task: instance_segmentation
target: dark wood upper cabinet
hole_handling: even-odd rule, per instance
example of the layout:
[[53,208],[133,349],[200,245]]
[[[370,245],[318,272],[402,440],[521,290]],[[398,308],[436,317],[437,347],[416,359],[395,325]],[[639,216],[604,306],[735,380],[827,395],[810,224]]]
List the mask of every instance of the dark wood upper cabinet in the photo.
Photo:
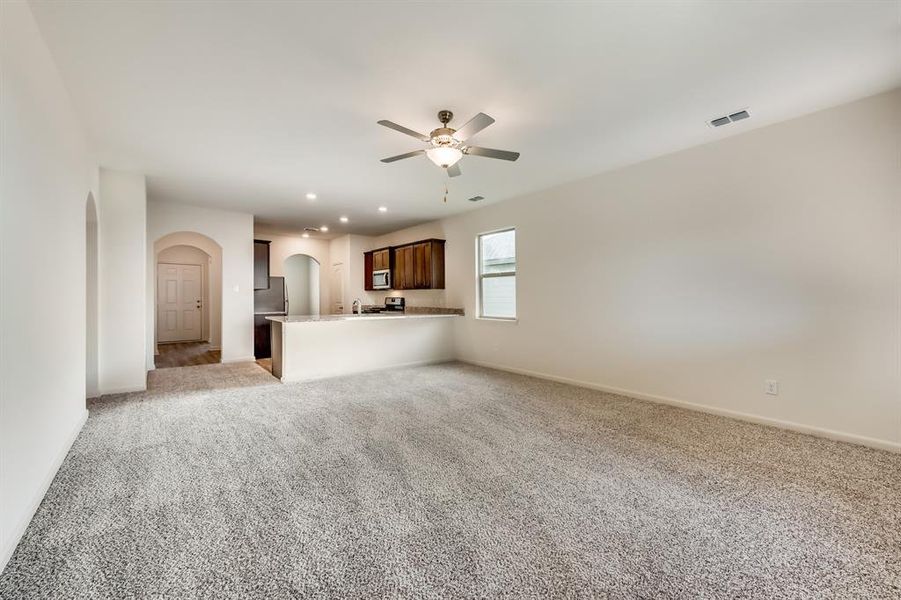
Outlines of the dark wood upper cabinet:
[[396,263],[395,267],[396,279],[402,287],[395,286],[396,289],[444,289],[445,285],[444,246],[444,240],[426,240],[395,248]]
[[269,288],[270,241],[260,240],[254,240],[254,289],[256,290]]
[[394,257],[394,265],[392,273],[392,288],[398,290],[412,289],[414,286],[414,262],[412,246],[400,246],[392,249]]
[[430,265],[431,271],[428,278],[430,282],[430,289],[445,289],[445,242],[442,240],[432,240],[430,243]]
[[364,252],[364,289],[367,291],[372,291],[373,287],[372,276],[374,268],[373,256],[373,252]]
[[392,277],[392,289],[398,290],[421,289],[445,289],[444,240],[429,239],[398,246],[370,251],[364,253],[364,288],[372,291],[372,271],[390,269]]
[[390,269],[390,248],[386,248],[373,251],[372,250],[373,270],[386,270]]
[[380,249],[364,252],[364,289],[368,291],[373,291],[372,279],[373,271],[388,270],[392,268],[392,248],[383,248]]
[[431,242],[422,242],[413,244],[414,264],[414,289],[427,289],[431,288],[430,274],[431,272]]

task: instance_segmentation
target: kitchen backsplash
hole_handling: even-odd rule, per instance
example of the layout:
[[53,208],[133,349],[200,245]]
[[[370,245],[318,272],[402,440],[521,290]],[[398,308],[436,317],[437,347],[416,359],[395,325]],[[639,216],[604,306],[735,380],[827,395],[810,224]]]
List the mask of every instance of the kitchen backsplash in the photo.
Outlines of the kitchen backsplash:
[[377,291],[369,292],[367,294],[373,304],[384,304],[384,297],[389,296],[396,297],[400,296],[405,298],[405,303],[408,308],[412,306],[429,307],[446,307],[445,290],[387,290],[381,293]]

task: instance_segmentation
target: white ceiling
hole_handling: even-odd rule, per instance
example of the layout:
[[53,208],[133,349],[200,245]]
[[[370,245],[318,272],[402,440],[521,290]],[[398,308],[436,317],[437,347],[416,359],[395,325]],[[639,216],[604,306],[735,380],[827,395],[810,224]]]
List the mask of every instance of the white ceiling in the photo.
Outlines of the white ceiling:
[[[466,198],[479,194],[494,202],[740,132],[901,85],[901,31],[896,0],[842,2],[600,2],[596,3],[204,2],[32,2],[34,12],[104,166],[146,172],[151,198],[253,212],[258,224],[285,229],[326,224],[335,232],[377,233],[475,208]],[[474,144],[522,152],[518,163],[471,157],[462,159],[463,176],[449,181],[449,202],[443,203],[445,175],[424,157],[383,165],[378,159],[421,147],[419,142],[375,124],[385,118],[426,133],[439,124],[434,114],[443,107],[455,111],[457,127],[481,110],[498,121],[471,140]],[[747,106],[753,118],[718,130],[705,126],[706,120]],[[304,199],[308,190],[319,194],[316,202]],[[344,227],[337,220],[343,213],[352,220]]]

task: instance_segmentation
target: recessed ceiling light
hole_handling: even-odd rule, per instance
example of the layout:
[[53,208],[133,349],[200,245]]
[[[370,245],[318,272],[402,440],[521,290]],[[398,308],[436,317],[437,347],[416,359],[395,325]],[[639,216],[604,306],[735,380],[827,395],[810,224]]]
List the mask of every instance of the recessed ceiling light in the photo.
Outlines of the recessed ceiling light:
[[327,227],[329,226],[323,225],[319,228],[321,232],[328,232],[329,228]]
[[339,219],[341,223],[346,223],[349,221],[348,217],[344,216],[341,216]]
[[380,206],[378,209],[378,211],[383,213],[387,212],[388,208],[384,206]]
[[304,238],[309,238],[310,236],[310,234],[305,232],[305,233],[302,234],[303,239]]
[[306,198],[309,200],[315,200],[317,197],[318,196],[314,193],[311,192],[306,194]]

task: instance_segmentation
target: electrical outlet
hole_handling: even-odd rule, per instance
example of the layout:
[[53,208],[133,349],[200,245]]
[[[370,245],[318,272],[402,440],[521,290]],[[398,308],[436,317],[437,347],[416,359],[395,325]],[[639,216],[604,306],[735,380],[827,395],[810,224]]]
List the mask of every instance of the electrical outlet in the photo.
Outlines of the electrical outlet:
[[766,380],[765,384],[765,388],[766,394],[775,396],[779,394],[779,385],[778,381],[774,380]]

